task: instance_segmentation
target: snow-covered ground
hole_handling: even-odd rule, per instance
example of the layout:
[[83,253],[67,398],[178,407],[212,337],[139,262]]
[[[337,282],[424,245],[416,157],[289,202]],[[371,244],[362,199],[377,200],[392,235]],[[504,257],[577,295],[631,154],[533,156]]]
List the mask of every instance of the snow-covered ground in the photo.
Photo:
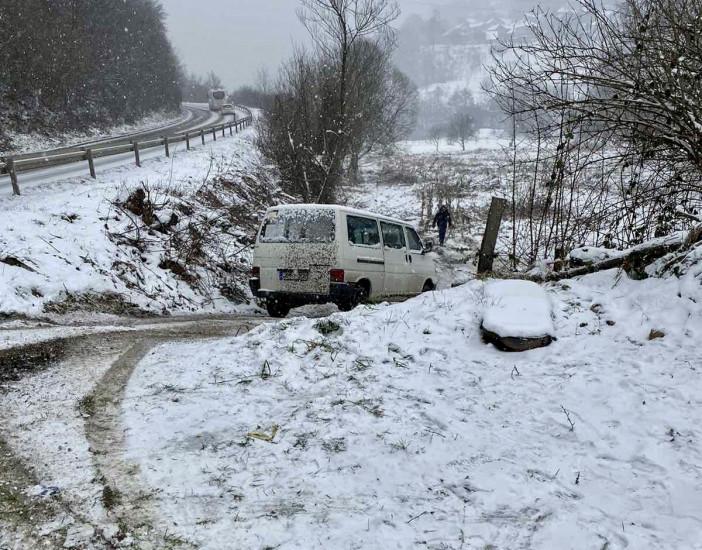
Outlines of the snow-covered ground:
[[[209,252],[227,254],[222,270],[248,269],[244,265],[250,253],[246,245],[247,229],[235,227],[228,214],[240,209],[244,218],[255,218],[257,201],[239,195],[260,188],[263,195],[271,191],[253,142],[253,129],[200,146],[186,153],[183,144],[173,148],[171,158],[165,158],[160,151],[142,156],[142,168],[137,169],[130,163],[99,171],[97,181],[87,177],[72,177],[31,188],[20,197],[0,195],[0,313],[36,315],[46,312],[47,305],[82,296],[107,293],[143,310],[154,312],[197,312],[236,311],[237,305],[224,298],[219,288],[204,290],[205,283],[194,285],[175,275],[173,267],[162,269],[166,234],[148,227],[141,227],[142,235],[128,229],[137,216],[115,207],[115,201],[124,201],[138,188],[146,189],[162,207],[156,214],[161,222],[168,223],[175,211],[180,221],[169,230],[186,232],[193,226],[201,233],[192,233],[194,239],[202,234],[201,224],[210,228],[219,223],[228,235],[228,249]],[[212,246],[210,239],[199,248]],[[153,245],[144,245],[150,239]]]
[[[226,320],[200,317],[191,319],[155,320],[134,326],[20,327],[24,322],[13,322],[14,328],[0,329],[0,448],[3,452],[0,458],[0,548],[17,548],[58,547],[88,549],[124,547],[145,548],[129,542],[130,528],[125,526],[125,515],[117,515],[114,508],[122,501],[120,495],[130,483],[130,477],[117,469],[121,462],[122,424],[112,422],[112,408],[119,410],[120,398],[133,363],[159,341],[176,339],[209,338],[237,334],[248,329],[256,320],[243,318]],[[6,344],[24,345],[48,341],[54,345],[54,357],[49,365],[23,361],[17,352],[10,360],[10,373],[3,352]],[[141,523],[148,522],[137,497],[123,503]],[[30,474],[22,476],[12,468],[5,470],[8,459],[10,464],[21,462]],[[23,375],[13,376],[12,364],[16,365]],[[32,519],[27,521],[27,509]],[[15,518],[25,519],[17,524]]]
[[385,304],[332,315],[325,323],[301,318],[263,325],[244,337],[217,342],[163,345],[141,362],[127,388],[123,411],[129,461],[137,465],[141,481],[153,490],[158,528],[200,548],[379,548],[702,549],[702,433],[699,428],[702,384],[698,343],[702,335],[702,290],[694,276],[634,281],[613,269],[547,288],[554,307],[557,340],[549,347],[520,354],[505,354],[481,342],[479,326],[485,303],[483,281],[427,295],[393,306]]
[[[556,338],[548,348],[508,355],[481,341],[480,326],[486,312],[503,303],[488,281],[473,280],[471,264],[491,195],[502,194],[500,164],[504,144],[498,135],[483,133],[465,153],[448,144],[406,143],[397,158],[367,160],[360,185],[344,190],[347,202],[420,224],[426,237],[435,237],[422,206],[422,193],[433,192],[433,206],[447,199],[454,208],[456,226],[446,247],[436,254],[446,274],[443,289],[396,305],[380,304],[341,314],[332,307],[296,310],[288,320],[262,325],[246,336],[165,344],[148,352],[159,326],[128,327],[106,314],[102,326],[58,327],[18,318],[0,325],[0,354],[13,346],[81,336],[83,344],[49,369],[25,372],[23,379],[0,386],[0,442],[31,466],[37,485],[21,489],[30,504],[54,491],[68,508],[64,516],[39,518],[38,533],[60,533],[68,543],[141,547],[255,548],[602,549],[702,549],[702,458],[700,352],[702,305],[699,250],[686,259],[687,275],[634,281],[615,269],[547,286],[538,324],[525,313],[517,320],[504,310],[489,327],[499,333],[506,320]],[[100,296],[114,296],[149,312],[243,312],[220,291],[206,292],[183,276],[211,277],[206,269],[178,275],[162,261],[177,258],[162,227],[175,214],[200,228],[219,227],[235,245],[227,250],[196,233],[208,258],[229,258],[225,269],[244,273],[256,209],[276,196],[248,132],[187,152],[175,147],[172,159],[145,154],[141,170],[127,165],[99,171],[99,179],[69,178],[34,186],[22,197],[0,196],[0,312],[45,316],[62,304],[107,308]],[[124,200],[139,188],[153,193],[157,222],[142,228],[146,240],[137,245]],[[187,338],[239,333],[201,330],[195,319]],[[582,261],[601,259],[602,250],[584,249],[574,253]],[[4,528],[0,515],[0,546],[14,544]],[[243,214],[248,226],[231,225],[230,213]],[[457,279],[467,284],[448,290]]]
[[105,324],[89,326],[52,326],[48,324],[19,323],[12,326],[0,325],[0,351],[11,348],[55,340],[108,332],[113,332],[121,330],[125,331],[130,329],[127,327],[120,327],[113,325]]

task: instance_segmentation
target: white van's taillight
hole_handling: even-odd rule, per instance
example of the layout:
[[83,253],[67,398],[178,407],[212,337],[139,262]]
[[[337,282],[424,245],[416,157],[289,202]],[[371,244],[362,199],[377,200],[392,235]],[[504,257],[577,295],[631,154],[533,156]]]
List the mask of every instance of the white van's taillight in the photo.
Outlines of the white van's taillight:
[[345,271],[342,269],[334,269],[330,270],[330,282],[335,283],[343,283],[345,279]]
[[251,278],[260,278],[260,267],[256,266],[253,266],[251,270]]

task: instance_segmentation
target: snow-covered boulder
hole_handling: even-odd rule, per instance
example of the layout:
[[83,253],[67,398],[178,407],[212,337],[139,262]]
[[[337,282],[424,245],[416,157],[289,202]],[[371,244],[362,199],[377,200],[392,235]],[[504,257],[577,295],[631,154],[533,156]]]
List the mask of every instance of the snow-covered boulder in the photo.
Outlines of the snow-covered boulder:
[[534,282],[519,280],[490,281],[485,288],[485,296],[486,304],[481,329],[485,340],[506,351],[523,351],[549,345],[552,341],[555,331],[553,323],[551,302],[543,288]]

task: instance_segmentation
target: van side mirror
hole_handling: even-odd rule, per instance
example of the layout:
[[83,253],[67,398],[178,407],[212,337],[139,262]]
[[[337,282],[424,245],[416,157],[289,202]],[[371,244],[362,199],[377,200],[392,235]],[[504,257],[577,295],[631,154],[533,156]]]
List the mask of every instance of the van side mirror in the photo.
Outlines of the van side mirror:
[[429,240],[423,243],[424,245],[422,253],[425,254],[432,251],[434,246],[434,245],[433,241]]

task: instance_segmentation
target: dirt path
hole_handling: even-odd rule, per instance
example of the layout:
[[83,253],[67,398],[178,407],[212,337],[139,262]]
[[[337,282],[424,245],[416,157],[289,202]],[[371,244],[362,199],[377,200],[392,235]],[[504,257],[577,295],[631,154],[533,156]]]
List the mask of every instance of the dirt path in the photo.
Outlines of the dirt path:
[[21,548],[31,548],[38,544],[39,538],[46,547],[53,548],[62,546],[64,538],[60,532],[48,533],[41,534],[33,519],[38,517],[47,518],[59,518],[64,512],[59,503],[52,500],[43,500],[31,499],[23,489],[37,484],[32,472],[16,457],[4,440],[0,437],[0,549]]
[[[41,547],[111,548],[118,544],[141,548],[171,548],[177,545],[165,533],[154,533],[150,497],[138,481],[138,469],[123,459],[124,433],[121,423],[121,404],[127,383],[139,361],[156,346],[165,342],[228,337],[245,333],[260,322],[260,318],[201,318],[194,320],[180,319],[154,322],[122,331],[85,335],[39,343],[0,352],[0,367],[6,367],[4,378],[0,369],[0,497],[0,549]],[[84,452],[74,448],[72,457],[44,451],[41,436],[47,415],[55,415],[51,422],[62,421],[75,440],[87,440]],[[87,480],[48,496],[29,495],[28,488],[40,486],[40,480],[60,477],[81,478],[70,473],[70,469],[93,469],[94,476],[81,476]],[[66,385],[45,396],[37,395],[37,387],[62,385]],[[28,409],[13,412],[13,403],[19,402]]]

